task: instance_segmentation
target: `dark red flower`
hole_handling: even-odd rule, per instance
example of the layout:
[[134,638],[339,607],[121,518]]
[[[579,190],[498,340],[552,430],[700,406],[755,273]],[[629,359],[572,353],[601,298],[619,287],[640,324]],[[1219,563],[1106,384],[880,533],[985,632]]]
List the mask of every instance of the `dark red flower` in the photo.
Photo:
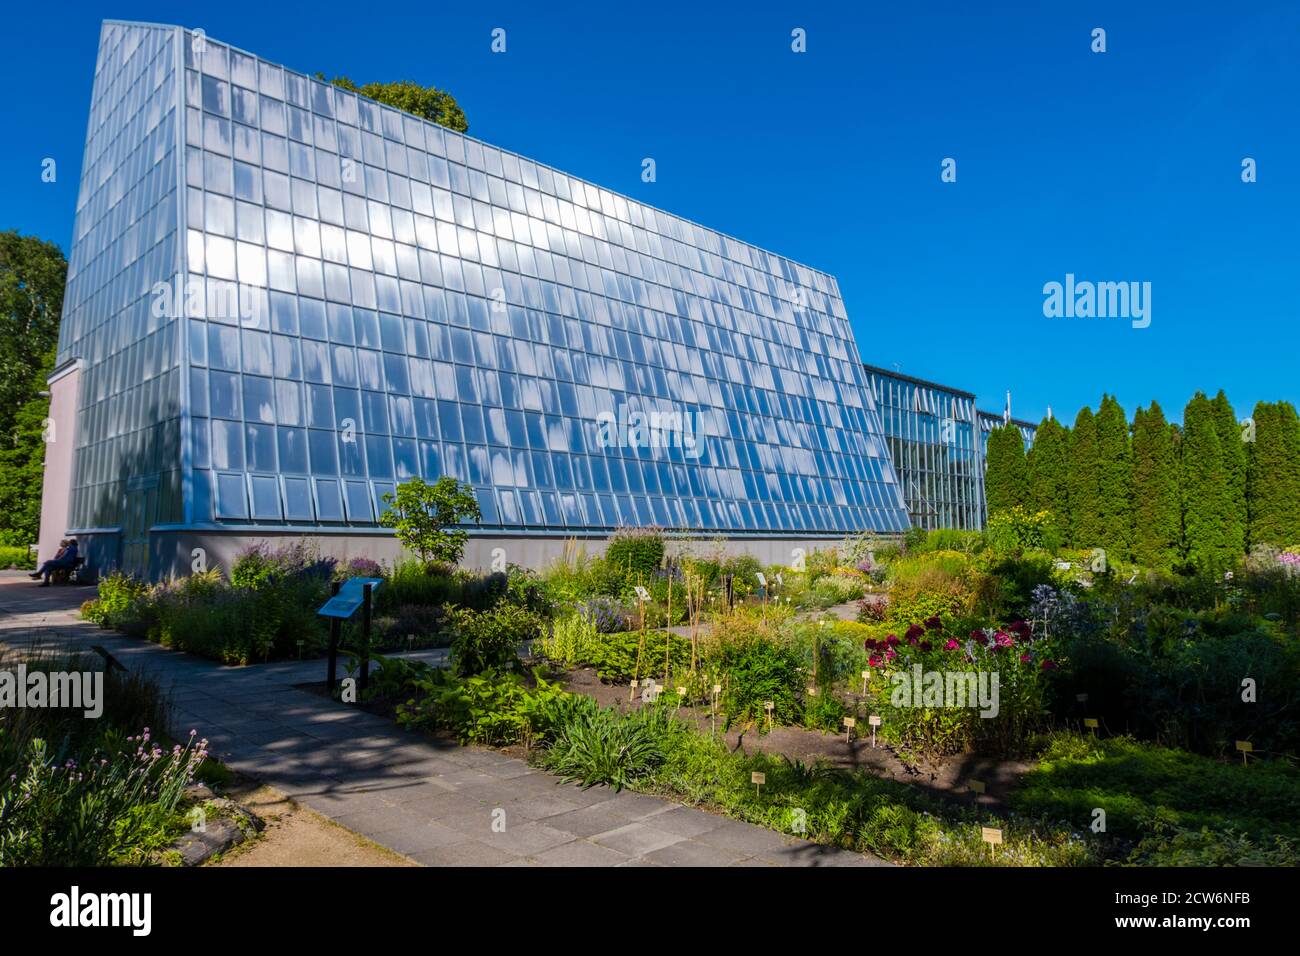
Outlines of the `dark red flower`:
[[900,643],[899,639],[896,634],[889,634],[885,639],[886,646],[893,647]]
[[915,643],[915,640],[918,639],[925,634],[925,629],[918,625],[914,624],[909,627],[905,633],[906,638],[908,639],[909,643]]
[[982,646],[987,646],[988,642],[988,636],[981,630],[975,630],[971,632],[970,637]]
[[919,649],[926,652],[930,651],[932,648],[931,642],[927,640],[919,642]]
[[1041,670],[1046,671],[1058,669],[1058,665],[1053,661],[1049,659],[1045,659],[1041,665]]
[[925,620],[924,624],[927,629],[933,631],[942,631],[942,623],[939,615],[936,614]]

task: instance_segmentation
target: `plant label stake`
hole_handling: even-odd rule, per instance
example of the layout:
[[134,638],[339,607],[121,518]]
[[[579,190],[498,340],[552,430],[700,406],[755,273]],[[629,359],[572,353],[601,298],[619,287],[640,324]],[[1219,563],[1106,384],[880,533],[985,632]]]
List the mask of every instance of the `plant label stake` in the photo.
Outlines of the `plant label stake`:
[[1080,703],[1086,703],[1090,696],[1086,693],[1081,693],[1076,695],[1076,700]]
[[990,855],[992,859],[995,855],[995,846],[1003,843],[1003,835],[1002,830],[998,828],[982,827],[982,840],[990,845]]
[[872,728],[872,746],[874,750],[876,747],[876,728],[881,725],[881,717],[877,715],[871,715],[868,719],[869,723]]
[[718,700],[721,690],[721,685],[715,683],[712,688],[711,730],[712,734],[716,737],[716,722],[718,707]]
[[862,695],[865,697],[868,691],[868,684],[870,673],[869,669],[862,672],[863,688]]
[[986,786],[982,781],[974,780],[969,781],[969,788],[973,794],[980,795],[984,794],[986,791]]
[[1099,725],[1099,721],[1095,718],[1084,718],[1083,722],[1085,727],[1091,729],[1094,735],[1096,735]]
[[751,773],[751,782],[756,786],[756,797],[760,795],[760,788],[766,782],[765,777],[765,773],[756,771]]
[[769,731],[773,728],[773,721],[774,701],[765,701],[764,708],[767,713],[769,724]]
[[1243,766],[1248,765],[1248,757],[1253,751],[1253,742],[1237,740],[1235,745],[1237,750],[1242,753],[1243,761]]
[[843,725],[846,729],[846,742],[851,742],[853,733],[856,723],[856,718],[845,716],[843,719]]

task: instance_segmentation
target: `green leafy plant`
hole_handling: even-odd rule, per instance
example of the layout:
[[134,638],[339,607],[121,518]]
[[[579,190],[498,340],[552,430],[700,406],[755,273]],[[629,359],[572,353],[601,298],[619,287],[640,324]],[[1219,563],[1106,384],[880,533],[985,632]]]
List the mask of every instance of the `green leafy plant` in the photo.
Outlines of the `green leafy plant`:
[[467,519],[481,521],[481,512],[472,488],[448,476],[442,476],[432,486],[417,476],[399,484],[395,493],[385,493],[384,500],[389,506],[380,518],[380,525],[393,529],[401,543],[415,553],[424,565],[432,561],[458,562],[463,552],[469,533],[458,525]]
[[540,630],[540,622],[537,617],[523,608],[508,603],[504,603],[486,612],[478,612],[465,609],[454,609],[450,616],[449,628],[452,634],[451,653],[454,673],[458,676],[467,676],[490,670],[516,670],[519,666],[518,649],[523,644],[537,637]]

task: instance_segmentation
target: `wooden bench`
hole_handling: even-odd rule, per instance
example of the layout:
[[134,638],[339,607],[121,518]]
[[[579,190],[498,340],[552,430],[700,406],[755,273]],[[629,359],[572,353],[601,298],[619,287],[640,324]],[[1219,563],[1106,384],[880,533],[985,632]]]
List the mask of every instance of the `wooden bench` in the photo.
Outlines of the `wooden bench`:
[[51,584],[60,584],[77,583],[80,571],[84,563],[84,558],[78,556],[71,567],[62,567],[52,570],[50,577]]

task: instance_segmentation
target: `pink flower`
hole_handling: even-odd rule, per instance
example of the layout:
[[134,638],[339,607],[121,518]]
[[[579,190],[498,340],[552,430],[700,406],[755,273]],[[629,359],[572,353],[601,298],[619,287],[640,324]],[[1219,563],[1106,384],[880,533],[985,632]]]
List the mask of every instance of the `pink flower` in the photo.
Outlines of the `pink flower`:
[[958,650],[960,646],[959,642],[955,639],[949,639],[944,646],[945,651],[951,651]]
[[1021,662],[1026,664],[1031,662],[1032,658],[1029,653],[1022,653],[1020,658]]
[[891,646],[886,652],[886,659],[891,661],[897,658],[897,654]]
[[899,638],[894,634],[889,634],[885,639],[886,645],[892,648],[900,643]]
[[993,637],[998,648],[1007,648],[1014,645],[1014,640],[1010,635],[1003,631],[998,631]]

